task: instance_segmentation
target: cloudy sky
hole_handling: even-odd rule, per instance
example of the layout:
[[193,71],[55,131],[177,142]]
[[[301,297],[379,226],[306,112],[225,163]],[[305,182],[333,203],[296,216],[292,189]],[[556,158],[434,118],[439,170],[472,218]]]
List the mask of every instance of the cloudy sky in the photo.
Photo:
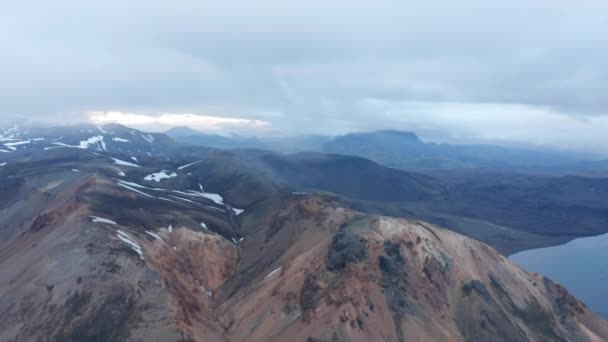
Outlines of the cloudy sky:
[[604,1],[517,0],[507,1],[460,0],[424,1],[383,0],[233,1],[179,0],[170,1],[116,0],[90,1],[4,0],[0,14],[0,121],[29,120],[59,122],[119,122],[155,130],[186,124],[207,130],[256,134],[301,133],[336,134],[386,128],[412,130],[429,139],[449,141],[517,143],[582,150],[608,149],[605,142],[608,129],[608,4]]

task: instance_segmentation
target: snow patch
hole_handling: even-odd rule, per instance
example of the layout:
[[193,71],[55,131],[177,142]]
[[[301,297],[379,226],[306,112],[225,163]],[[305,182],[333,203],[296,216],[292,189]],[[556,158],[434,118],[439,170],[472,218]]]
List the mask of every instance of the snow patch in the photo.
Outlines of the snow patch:
[[15,142],[7,143],[4,144],[5,147],[10,149],[14,151],[17,149],[15,146],[25,145],[26,144],[30,144],[31,142],[31,140],[27,140],[25,141],[19,141]]
[[118,231],[117,229],[117,237],[122,241],[129,245],[140,257],[143,261],[144,260],[143,253],[142,249],[138,242],[128,234],[123,231],[119,229]]
[[223,201],[223,197],[221,195],[212,193],[207,193],[203,191],[203,188],[201,184],[199,184],[201,191],[189,190],[188,189],[188,192],[177,191],[173,191],[186,195],[193,196],[204,197],[211,200],[217,204],[221,205],[225,205]]
[[177,170],[181,170],[196,164],[202,161],[203,160],[200,160],[189,164],[178,167]]
[[166,198],[162,197],[155,197],[155,198],[167,201],[173,202],[175,203],[176,201]]
[[141,185],[136,183],[120,180],[118,180],[119,182],[130,186],[133,187],[144,189],[153,190],[157,191],[160,190],[162,191],[166,189],[156,188],[152,188]]
[[112,157],[110,157],[114,162],[115,164],[119,165],[135,167],[139,167],[141,166],[128,162]]
[[197,196],[204,197],[211,200],[215,203],[219,205],[225,206],[231,209],[235,212],[237,216],[245,210],[241,209],[234,208],[224,203],[223,198],[221,195],[213,193],[209,193],[204,191],[204,187],[199,182],[199,187],[200,191],[190,190],[189,189],[188,193],[182,193],[184,194],[192,196]]
[[5,162],[4,163],[0,163],[0,166],[4,166],[8,163]]
[[153,143],[154,141],[154,137],[151,135],[147,135],[140,133],[140,136],[145,140],[150,143]]
[[158,240],[163,241],[161,237],[153,232],[149,231],[146,231],[146,235],[147,234],[153,237]]
[[278,267],[278,268],[267,274],[264,279],[268,279],[269,278],[281,270],[281,267]]
[[145,196],[175,203],[176,201],[167,198],[161,197],[153,196],[137,189],[135,187],[148,189],[152,190],[156,190],[157,189],[152,189],[141,186],[137,184],[116,179],[118,181],[117,185],[129,190]]
[[174,172],[168,173],[168,171],[164,170],[161,171],[156,173],[154,173],[149,175],[144,178],[144,180],[151,181],[159,182],[163,179],[166,179],[175,177],[178,175]]
[[105,138],[101,135],[99,135],[90,138],[86,140],[80,141],[78,148],[85,149],[87,149],[90,145],[95,146],[99,149],[105,151],[107,151],[105,144],[103,140]]
[[200,204],[198,203],[188,199],[176,196],[171,195],[167,195],[173,198],[181,200],[187,202],[195,204]]
[[221,212],[225,212],[225,210],[223,210],[223,209],[211,206],[209,206],[205,205],[204,207],[211,209],[213,209]]
[[120,181],[119,181],[118,185],[122,187],[137,193],[144,195],[148,197],[150,197],[154,198],[154,196],[148,194],[134,188],[128,185],[122,183],[124,182]]
[[237,245],[245,239],[242,237],[241,237],[237,240],[236,238],[232,237],[231,239],[233,243]]
[[[232,208],[228,205],[223,203],[223,198],[219,194],[215,194],[196,191],[192,190],[184,191],[147,187],[139,184],[118,179],[117,180],[121,186],[133,191],[143,194],[150,197],[154,197],[134,188],[156,191],[160,191],[171,192],[183,195],[189,196],[202,197],[210,199],[217,204],[221,205],[229,210],[233,210],[238,215],[244,210]],[[171,195],[167,195],[169,196],[183,201],[190,202],[196,204],[201,204],[185,198]],[[225,212],[225,209],[218,208],[206,205],[202,205],[205,207],[223,212]],[[159,197],[155,197],[156,198],[174,202],[173,200],[165,198]],[[202,188],[202,184],[200,187]]]
[[107,151],[106,144],[105,146],[104,137],[101,135],[97,135],[99,136],[94,136],[90,138],[79,142],[79,145],[69,145],[64,143],[58,142],[53,142],[53,144],[64,147],[76,148],[83,149],[88,149],[90,145],[91,146],[95,147],[100,151]]
[[224,205],[223,201],[223,197],[221,195],[212,193],[201,193],[201,197],[202,196],[211,200],[217,204]]
[[115,221],[108,219],[100,217],[94,216],[89,216],[92,222],[97,223],[103,223],[115,225],[117,224]]
[[112,137],[112,141],[119,142],[131,142],[127,139],[124,139],[117,137]]

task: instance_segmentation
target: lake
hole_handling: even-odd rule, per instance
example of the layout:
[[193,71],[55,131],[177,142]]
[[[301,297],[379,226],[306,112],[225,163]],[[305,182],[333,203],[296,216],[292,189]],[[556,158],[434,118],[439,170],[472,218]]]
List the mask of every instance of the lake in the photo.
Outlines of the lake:
[[571,293],[584,302],[590,308],[608,320],[608,234],[598,235],[600,236],[579,238],[563,245],[524,251],[510,256],[511,260],[528,271],[541,273],[566,287]]

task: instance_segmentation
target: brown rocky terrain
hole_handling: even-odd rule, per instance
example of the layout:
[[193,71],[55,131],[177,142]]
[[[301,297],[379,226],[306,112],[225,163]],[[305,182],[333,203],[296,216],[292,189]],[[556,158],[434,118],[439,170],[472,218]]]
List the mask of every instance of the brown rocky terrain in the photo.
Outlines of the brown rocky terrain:
[[[607,341],[608,324],[559,285],[538,274],[529,274],[483,243],[424,222],[363,214],[346,208],[334,198],[272,191],[242,204],[246,210],[241,214],[215,197],[199,192],[188,192],[185,187],[199,182],[196,169],[180,171],[174,180],[146,184],[133,168],[97,160],[79,161],[77,172],[72,161],[64,161],[45,168],[26,162],[4,173],[0,188],[0,341],[503,341]],[[126,171],[128,181],[115,178],[116,169]],[[226,183],[227,192],[238,193],[239,188]]]

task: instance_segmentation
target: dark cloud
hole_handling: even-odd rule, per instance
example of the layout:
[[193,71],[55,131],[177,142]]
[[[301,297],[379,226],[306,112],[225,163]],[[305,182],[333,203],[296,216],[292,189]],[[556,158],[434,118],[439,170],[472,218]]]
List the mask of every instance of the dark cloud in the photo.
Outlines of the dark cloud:
[[589,134],[573,140],[574,128],[593,131],[602,126],[608,113],[605,81],[608,77],[608,21],[604,20],[608,5],[600,1],[514,1],[497,3],[478,0],[409,2],[386,0],[372,1],[309,1],[297,3],[281,1],[183,1],[160,2],[138,1],[38,1],[6,1],[0,14],[0,75],[0,116],[5,120],[20,116],[38,119],[86,120],[88,111],[118,111],[151,115],[166,113],[193,113],[270,121],[276,130],[330,133],[381,128],[415,129],[454,139],[513,141],[586,149]]

